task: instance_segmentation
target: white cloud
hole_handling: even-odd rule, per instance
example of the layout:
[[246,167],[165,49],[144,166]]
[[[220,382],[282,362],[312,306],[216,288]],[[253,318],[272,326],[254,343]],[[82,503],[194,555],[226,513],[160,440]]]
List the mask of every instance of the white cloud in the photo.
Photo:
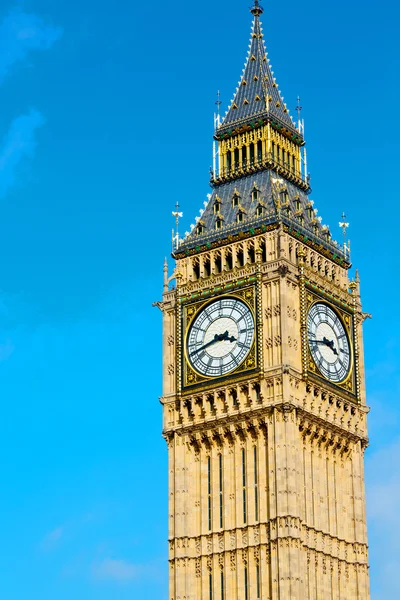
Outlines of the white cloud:
[[32,110],[28,113],[17,117],[10,125],[9,130],[4,139],[0,152],[0,197],[4,197],[10,188],[15,184],[16,180],[18,166],[24,158],[32,158],[36,148],[36,130],[45,123],[44,117],[37,110]]
[[140,566],[128,562],[124,560],[119,560],[108,558],[92,565],[92,574],[93,578],[99,581],[107,581],[105,580],[114,581],[120,583],[124,583],[129,582],[137,578],[142,570]]
[[53,530],[48,533],[43,539],[40,544],[40,549],[45,552],[48,552],[54,549],[64,534],[64,527],[60,526]]
[[[8,12],[0,24],[0,85],[15,64],[24,60],[32,51],[49,49],[62,35],[61,28],[46,24],[40,16],[27,13],[17,7]],[[4,196],[16,180],[16,171],[19,164],[24,157],[32,157],[36,147],[35,136],[36,129],[44,124],[45,118],[36,110],[32,110],[26,114],[22,114],[12,122],[6,135],[0,153],[0,197]]]
[[61,28],[47,25],[40,16],[26,13],[19,9],[13,9],[8,13],[0,24],[0,85],[13,65],[25,59],[29,53],[34,50],[44,50],[49,48],[61,37],[62,33]]

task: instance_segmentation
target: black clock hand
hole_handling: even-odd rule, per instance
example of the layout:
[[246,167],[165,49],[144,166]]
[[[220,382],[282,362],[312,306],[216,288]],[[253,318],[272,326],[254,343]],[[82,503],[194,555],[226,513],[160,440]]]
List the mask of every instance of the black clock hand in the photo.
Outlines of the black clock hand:
[[315,340],[315,343],[318,344],[323,344],[327,346],[332,350],[334,354],[338,355],[338,353],[335,347],[334,348],[334,344],[333,340],[329,340],[325,337],[324,336],[323,340]]
[[192,352],[192,356],[197,353],[215,343],[219,341],[228,341],[232,342],[237,340],[236,339],[233,335],[229,337],[229,333],[227,330],[222,334],[215,334],[214,338],[210,341],[196,350]]
[[191,353],[192,355],[192,356],[197,353],[215,343],[220,340],[220,336],[219,334],[215,334],[214,338],[210,341],[196,350]]
[[226,341],[230,341],[231,343],[237,340],[233,335],[229,337],[229,334],[227,330],[223,333],[225,334],[221,334],[220,340]]
[[334,354],[337,355],[339,354],[334,346],[334,341],[332,340],[326,340],[328,339],[324,337],[324,341],[328,347],[330,347]]

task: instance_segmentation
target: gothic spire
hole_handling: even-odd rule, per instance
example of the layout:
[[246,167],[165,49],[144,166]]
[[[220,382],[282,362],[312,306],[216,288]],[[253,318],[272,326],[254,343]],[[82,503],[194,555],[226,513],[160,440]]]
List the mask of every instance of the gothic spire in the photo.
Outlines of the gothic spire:
[[258,0],[255,0],[255,4],[250,10],[254,17],[252,28],[248,54],[243,72],[233,99],[219,129],[218,133],[259,117],[275,118],[280,125],[286,126],[289,130],[296,131],[296,127],[289,113],[283,98],[280,93],[270,64],[264,43],[260,19],[263,9]]
[[329,227],[323,225],[312,200],[308,196],[311,191],[307,164],[299,98],[297,109],[299,122],[297,127],[291,118],[279,90],[265,49],[260,19],[263,9],[258,0],[253,0],[254,4],[250,10],[253,20],[249,50],[242,76],[231,104],[222,122],[217,117],[214,135],[214,156],[211,178],[212,192],[183,240],[177,239],[174,253],[175,257],[198,253],[249,236],[253,236],[282,225],[288,233],[324,254],[339,264],[349,266],[349,252],[332,240]]

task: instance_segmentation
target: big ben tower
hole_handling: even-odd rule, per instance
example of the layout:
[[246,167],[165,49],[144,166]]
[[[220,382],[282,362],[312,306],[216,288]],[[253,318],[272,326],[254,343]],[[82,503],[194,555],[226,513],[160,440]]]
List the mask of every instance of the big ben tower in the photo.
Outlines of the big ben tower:
[[[163,313],[163,433],[169,448],[169,600],[369,600],[368,557],[364,484],[364,453],[367,437],[362,335],[363,314],[360,301],[359,278],[349,280],[349,250],[332,240],[329,229],[322,225],[310,196],[302,122],[293,122],[279,90],[266,52],[260,20],[263,10],[257,0],[251,10],[253,20],[247,61],[232,103],[222,121],[217,120],[215,134],[216,155],[211,180],[212,191],[193,228],[181,241],[176,235],[174,248],[175,270],[170,279],[165,265],[163,302],[159,303]],[[169,281],[173,276],[177,286],[170,290]]]

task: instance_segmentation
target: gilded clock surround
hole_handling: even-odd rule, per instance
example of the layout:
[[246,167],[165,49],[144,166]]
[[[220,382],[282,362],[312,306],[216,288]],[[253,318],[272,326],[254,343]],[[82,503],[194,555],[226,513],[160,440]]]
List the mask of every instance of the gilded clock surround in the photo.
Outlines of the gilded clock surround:
[[[315,294],[311,289],[307,289],[306,294],[306,307],[305,314],[307,315],[314,304],[319,303],[323,303],[329,306],[339,317],[346,332],[350,349],[350,366],[349,371],[345,378],[339,382],[335,382],[329,381],[330,384],[340,387],[355,395],[354,353],[352,340],[354,331],[353,324],[353,318],[352,314],[336,305],[323,296]],[[308,373],[327,381],[326,377],[322,375],[310,351],[309,345],[307,339]]]
[[[258,334],[257,329],[256,288],[255,285],[239,289],[230,294],[216,295],[207,300],[200,300],[189,302],[182,307],[182,330],[184,334],[182,345],[184,349],[183,354],[183,385],[184,389],[195,386],[207,385],[211,382],[214,387],[216,379],[223,379],[242,376],[246,373],[255,371],[258,367],[257,346],[257,338]],[[250,310],[254,319],[255,333],[251,348],[244,360],[239,364],[237,368],[225,375],[218,377],[212,377],[201,374],[194,369],[191,364],[187,352],[187,338],[192,324],[198,314],[211,303],[220,298],[237,298],[246,304]]]
[[[329,230],[320,224],[309,198],[309,180],[304,169],[304,139],[291,120],[279,92],[264,49],[260,21],[262,10],[257,0],[251,11],[254,17],[248,59],[238,90],[223,122],[216,128],[215,139],[224,151],[222,170],[213,174],[213,191],[198,221],[203,223],[174,248],[175,269],[170,278],[165,264],[162,302],[157,303],[163,313],[163,433],[168,446],[169,500],[169,600],[369,600],[368,550],[364,482],[364,453],[368,443],[362,328],[366,315],[362,310],[359,276],[349,278],[350,256],[330,238]],[[241,298],[252,308],[256,327],[253,362],[224,377],[192,379],[186,353],[186,335],[197,312],[208,303],[225,296]],[[307,313],[316,301],[326,303],[342,318],[354,356],[348,378],[337,385],[320,375],[310,355],[307,334]],[[245,216],[239,223],[232,197],[239,193]],[[216,230],[215,198],[225,218],[221,229]],[[277,145],[274,161],[267,153],[271,141]]]
[[[303,376],[306,381],[310,376],[322,381],[327,385],[340,387],[349,395],[349,399],[360,402],[360,379],[357,344],[356,339],[358,334],[354,315],[355,307],[354,295],[346,297],[341,294],[331,294],[332,286],[328,284],[328,289],[323,285],[317,285],[306,279],[305,273],[310,274],[310,270],[306,266],[306,251],[301,249],[298,256],[300,289],[301,311],[302,353]],[[351,367],[347,376],[343,381],[335,383],[328,381],[320,372],[313,358],[309,348],[307,332],[307,316],[312,305],[317,302],[322,302],[331,307],[333,311],[339,315],[348,337],[351,354]],[[350,284],[351,291],[357,289]]]

